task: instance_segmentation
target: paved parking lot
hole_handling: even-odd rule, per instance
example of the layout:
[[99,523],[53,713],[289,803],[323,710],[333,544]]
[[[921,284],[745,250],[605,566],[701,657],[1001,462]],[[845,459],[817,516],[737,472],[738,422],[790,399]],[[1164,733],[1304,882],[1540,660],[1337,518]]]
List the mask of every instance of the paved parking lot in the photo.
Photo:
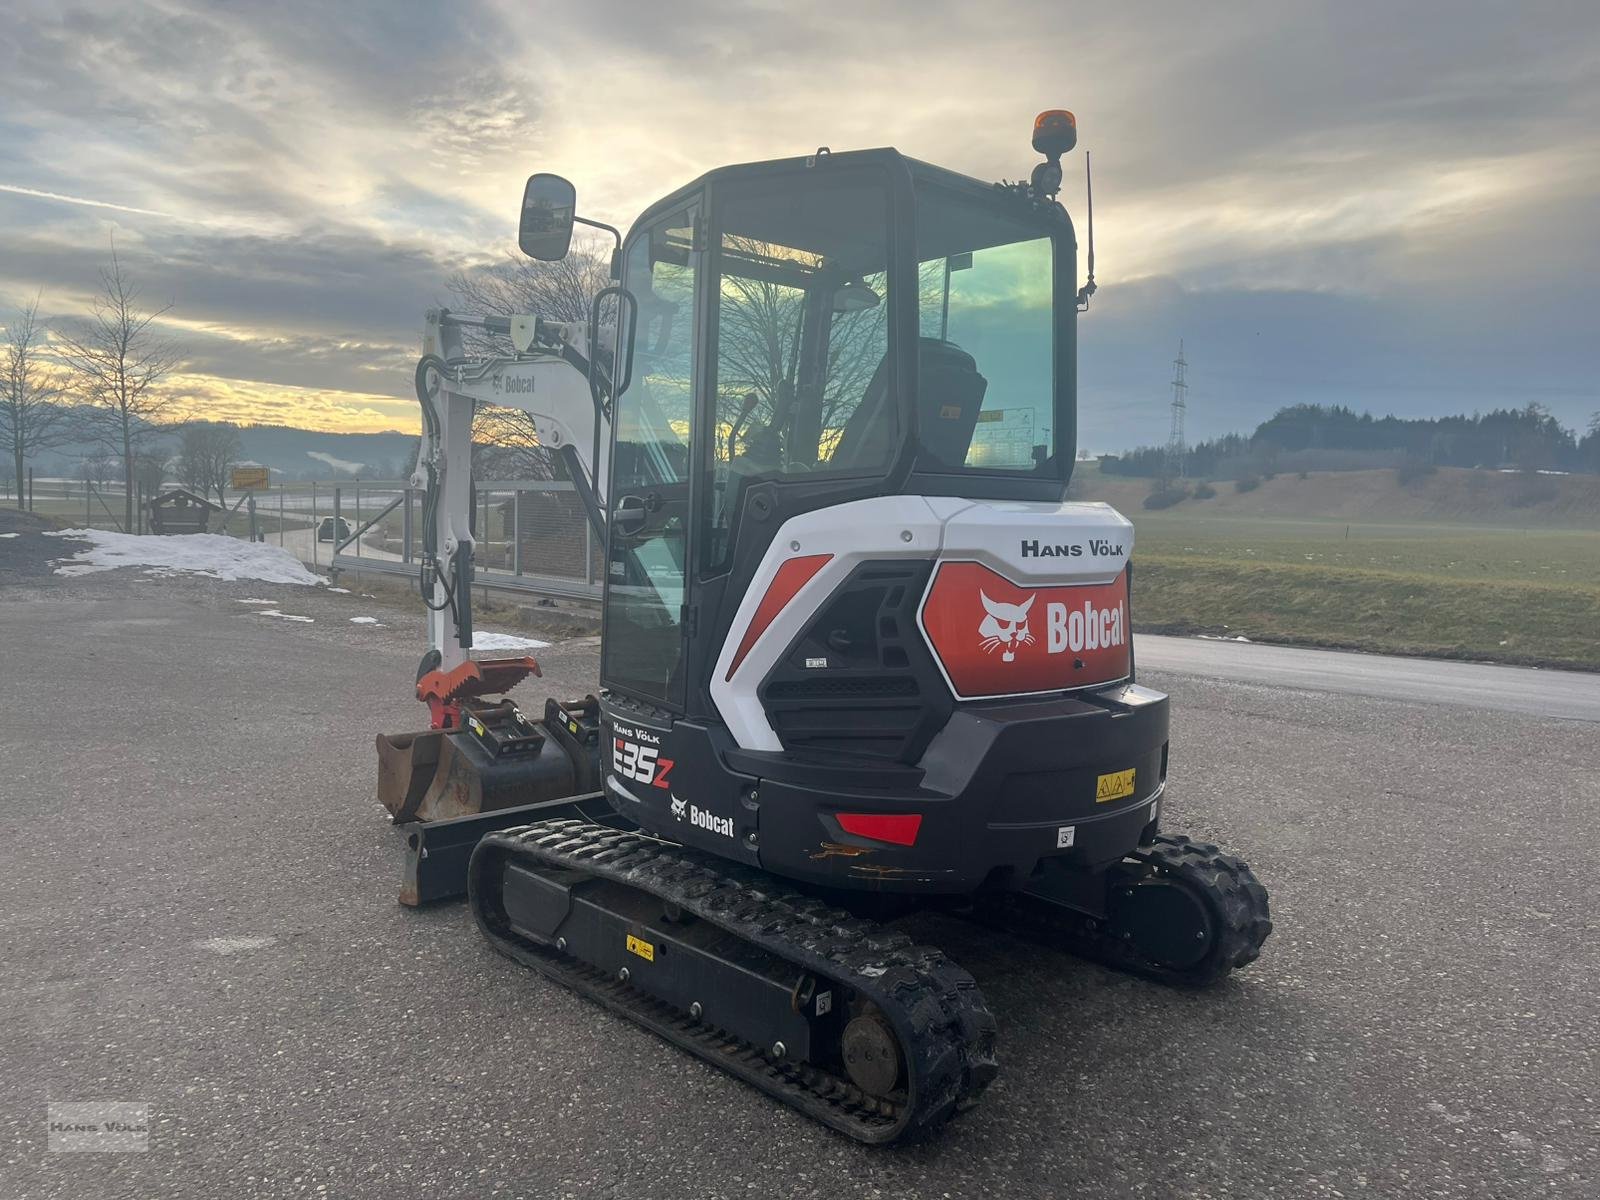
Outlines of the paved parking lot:
[[[373,799],[373,733],[423,724],[408,690],[420,649],[419,613],[304,588],[111,574],[64,580],[25,569],[27,536],[0,542],[0,925],[6,962],[0,996],[0,1196],[614,1196],[618,1197],[873,1196],[1592,1196],[1600,1192],[1599,919],[1593,897],[1600,807],[1596,723],[1212,677],[1192,664],[1143,674],[1175,697],[1169,828],[1215,839],[1249,858],[1272,893],[1277,929],[1259,962],[1215,992],[1176,993],[942,918],[912,923],[976,974],[1001,1022],[1002,1076],[981,1104],[931,1145],[863,1150],[498,957],[481,944],[462,905],[410,912],[395,904],[402,846]],[[46,1103],[81,1099],[148,1103],[153,1128],[144,1154],[48,1154]],[[596,647],[579,641],[540,652],[550,690],[578,694],[595,687]],[[270,598],[308,623],[256,616],[241,598]]]

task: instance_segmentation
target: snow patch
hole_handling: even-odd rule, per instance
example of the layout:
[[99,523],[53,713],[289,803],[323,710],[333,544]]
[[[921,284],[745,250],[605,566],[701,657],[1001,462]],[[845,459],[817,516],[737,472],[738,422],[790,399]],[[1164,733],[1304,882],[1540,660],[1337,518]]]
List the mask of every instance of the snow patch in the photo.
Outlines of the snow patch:
[[306,568],[291,552],[278,547],[217,534],[195,534],[164,536],[134,535],[95,529],[70,529],[46,534],[90,542],[92,547],[56,564],[55,574],[80,575],[132,566],[150,567],[149,573],[165,575],[190,573],[228,581],[251,580],[269,583],[320,586],[326,581]]
[[335,587],[329,587],[326,589],[329,593],[340,594],[351,594],[350,589]]
[[382,626],[377,618],[368,616],[358,616],[349,618],[350,622],[356,624],[363,625]]
[[551,644],[540,640],[507,634],[482,631],[474,632],[473,650],[513,650],[546,648]]
[[276,600],[258,598],[236,598],[235,602],[246,604],[276,605]]
[[295,622],[308,623],[314,623],[314,617],[285,613],[275,608],[265,609],[255,610],[253,615],[275,617]]
[[329,453],[317,451],[307,451],[307,456],[336,469],[352,475],[364,469],[365,464],[340,459]]
[[15,532],[6,533],[0,534],[0,539],[5,539],[16,538],[21,535]]

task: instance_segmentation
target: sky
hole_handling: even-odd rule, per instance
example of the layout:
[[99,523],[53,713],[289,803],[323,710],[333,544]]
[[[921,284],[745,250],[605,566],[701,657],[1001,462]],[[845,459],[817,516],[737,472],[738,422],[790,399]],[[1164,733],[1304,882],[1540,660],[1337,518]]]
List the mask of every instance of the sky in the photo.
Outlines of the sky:
[[1227,3],[901,0],[896,3],[530,3],[526,0],[77,3],[9,0],[0,51],[0,310],[40,295],[42,311],[65,320],[85,309],[112,242],[186,356],[172,384],[191,415],[352,431],[417,428],[410,380],[425,308],[447,301],[446,279],[500,260],[513,245],[522,179],[543,169],[577,183],[580,213],[626,227],[652,200],[720,164],[882,144],[982,179],[1026,177],[1032,116],[1047,107],[1074,109],[1081,134],[1062,197],[1082,228],[1082,149],[1094,153],[1098,294],[1080,327],[1080,444],[1102,451],[1165,441],[1172,365],[1181,337],[1189,365],[1190,440],[1251,427],[1285,403],[1320,402],[1417,417],[1539,402],[1569,426],[1587,425],[1600,394],[1600,9],[1590,0]]

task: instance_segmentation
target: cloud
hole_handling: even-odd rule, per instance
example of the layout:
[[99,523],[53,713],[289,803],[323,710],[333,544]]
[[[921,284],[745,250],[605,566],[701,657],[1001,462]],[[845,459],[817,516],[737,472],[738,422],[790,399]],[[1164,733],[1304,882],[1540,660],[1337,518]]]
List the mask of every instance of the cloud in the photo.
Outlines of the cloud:
[[140,215],[170,218],[170,214],[103,201],[0,183],[0,191],[40,199],[75,205],[105,209]]
[[[67,315],[85,307],[112,230],[130,270],[171,312],[192,389],[230,411],[338,426],[409,418],[410,365],[422,317],[454,271],[496,260],[510,241],[521,180],[537,168],[573,177],[585,212],[624,226],[657,196],[722,163],[885,143],[980,178],[1022,177],[1032,164],[1027,123],[1043,107],[1072,106],[1095,165],[1100,292],[1081,329],[1084,440],[1102,446],[1162,440],[1170,361],[1182,336],[1191,362],[1191,428],[1199,435],[1252,425],[1282,403],[1311,398],[1418,413],[1541,401],[1572,425],[1596,408],[1591,323],[1600,295],[1593,213],[1600,207],[1600,26],[1589,3],[1536,0],[1501,10],[1428,0],[1381,9],[1315,0],[1258,1],[1197,11],[1169,0],[1098,6],[1029,0],[807,6],[717,0],[681,6],[598,0],[537,20],[520,0],[467,0],[444,9],[407,0],[257,5],[23,1],[10,7],[0,67],[0,303],[45,292],[45,307]],[[1081,159],[1073,159],[1064,199],[1079,207]]]

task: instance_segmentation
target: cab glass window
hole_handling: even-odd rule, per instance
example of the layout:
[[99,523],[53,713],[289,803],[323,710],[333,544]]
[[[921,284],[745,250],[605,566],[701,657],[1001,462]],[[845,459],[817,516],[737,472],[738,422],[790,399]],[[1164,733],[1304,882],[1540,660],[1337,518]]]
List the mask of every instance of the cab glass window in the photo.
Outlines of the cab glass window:
[[716,324],[707,461],[711,476],[705,560],[711,570],[725,563],[743,490],[755,481],[808,478],[821,474],[876,474],[887,469],[901,438],[888,358],[888,291],[889,206],[886,179],[879,170],[819,169],[719,187],[715,222]]
[[920,447],[930,469],[1029,472],[1054,469],[1056,408],[1053,241],[1033,220],[1001,210],[997,202],[980,202],[934,185],[918,186],[919,298],[919,364],[916,409]]

